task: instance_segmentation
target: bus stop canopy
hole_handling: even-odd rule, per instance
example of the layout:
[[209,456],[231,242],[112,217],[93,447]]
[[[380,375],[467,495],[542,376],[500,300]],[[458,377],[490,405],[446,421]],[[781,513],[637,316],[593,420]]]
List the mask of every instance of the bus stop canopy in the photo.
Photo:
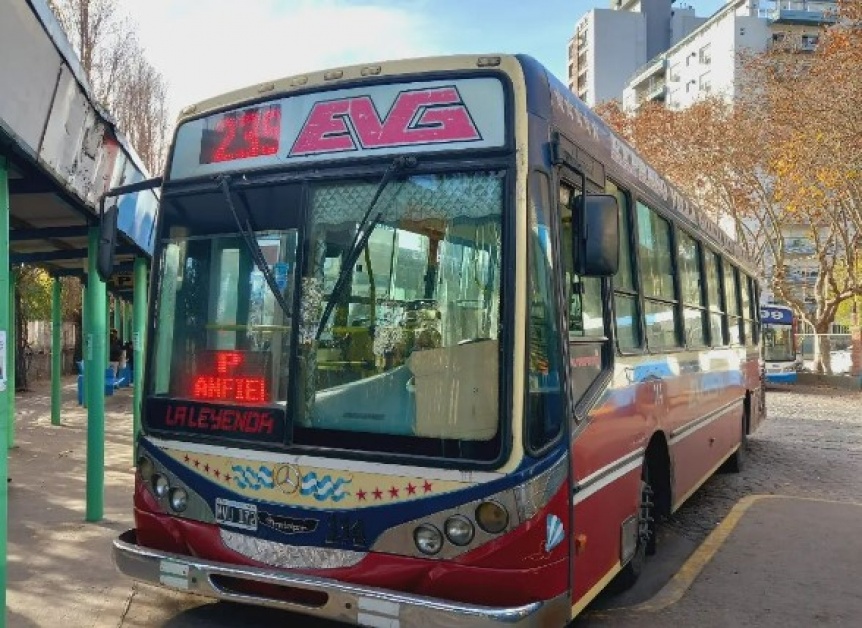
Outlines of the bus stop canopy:
[[[96,101],[76,54],[45,0],[8,0],[0,5],[0,153],[7,161],[10,218],[10,264],[37,264],[57,275],[85,275],[88,227],[97,224],[99,201],[108,188],[142,181],[149,174],[111,117]],[[119,240],[116,275],[112,288],[124,292],[131,287],[131,263],[135,256],[149,257],[153,248],[153,235],[158,199],[155,191],[144,191],[120,197]]]

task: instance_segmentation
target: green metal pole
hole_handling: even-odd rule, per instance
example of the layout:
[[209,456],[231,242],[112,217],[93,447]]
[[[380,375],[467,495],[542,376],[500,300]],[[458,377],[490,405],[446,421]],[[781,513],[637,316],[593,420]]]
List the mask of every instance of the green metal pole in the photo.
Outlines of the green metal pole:
[[126,345],[126,302],[121,298],[119,302],[120,308],[120,340]]
[[[7,569],[7,532],[8,510],[8,488],[7,483],[8,469],[7,436],[10,419],[7,397],[10,393],[5,381],[5,372],[0,377],[0,614],[0,625],[5,624]],[[0,156],[0,295],[8,294],[9,260],[9,204],[7,163],[5,157]],[[5,348],[8,344],[9,336],[6,332],[9,328],[8,300],[0,298],[0,338]],[[7,367],[0,358],[0,369]],[[0,356],[4,352],[0,348]]]
[[105,373],[107,369],[106,343],[107,335],[107,297],[106,286],[97,273],[97,253],[99,238],[99,228],[91,228],[89,232],[88,255],[87,326],[85,333],[85,371],[88,375],[86,383],[87,408],[86,513],[86,520],[92,522],[103,519],[104,503],[105,425],[104,405],[105,391]]
[[52,296],[52,368],[51,395],[52,403],[51,420],[53,425],[61,425],[61,394],[62,340],[61,295],[61,283],[59,277],[53,277]]
[[144,351],[144,344],[146,328],[148,270],[146,259],[136,256],[134,263],[134,291],[132,337],[133,347],[133,451],[136,455],[138,434],[140,433],[143,396],[144,366],[145,362]]
[[9,303],[9,337],[7,341],[7,364],[8,398],[9,416],[7,449],[14,448],[15,432],[15,418],[16,414],[15,401],[16,379],[16,367],[17,323],[15,294],[17,278],[10,268],[9,277],[9,289],[8,293]]
[[[88,311],[87,298],[87,286],[86,281],[82,278],[81,283],[82,302],[81,303],[81,328],[80,332],[82,336],[81,344],[82,348],[81,361],[83,366],[86,366],[86,337]],[[83,377],[83,393],[82,398],[84,407],[87,407],[87,382],[88,380],[86,368],[84,368],[82,373]]]
[[114,299],[113,322],[113,328],[119,333],[122,325],[121,312],[121,301],[115,297]]
[[103,310],[104,308],[105,323],[104,330],[105,340],[103,345],[106,363],[106,365],[109,361],[109,342],[108,342],[110,330],[109,329],[109,325],[111,321],[110,310],[110,301],[106,293]]

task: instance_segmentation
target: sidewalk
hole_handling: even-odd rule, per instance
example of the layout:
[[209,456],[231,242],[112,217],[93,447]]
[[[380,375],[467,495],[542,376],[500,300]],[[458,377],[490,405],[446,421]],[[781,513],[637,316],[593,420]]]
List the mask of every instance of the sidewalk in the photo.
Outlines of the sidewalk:
[[7,624],[10,628],[50,627],[54,628],[117,627],[132,589],[131,583],[116,573],[111,557],[111,541],[120,532],[131,527],[131,508],[133,473],[131,442],[132,438],[132,388],[121,389],[105,400],[106,420],[104,520],[97,523],[85,523],[86,473],[86,409],[76,404],[76,377],[63,379],[62,426],[52,426],[50,420],[50,380],[35,383],[32,391],[16,394],[16,421],[15,448],[9,451],[9,488]]
[[626,627],[645,626],[790,628],[816,626],[856,626],[862,616],[862,586],[859,579],[859,567],[862,563],[862,537],[859,533],[862,504],[769,495],[743,498],[679,570],[674,578],[652,599],[636,607],[589,613],[574,623],[575,628],[602,626]]

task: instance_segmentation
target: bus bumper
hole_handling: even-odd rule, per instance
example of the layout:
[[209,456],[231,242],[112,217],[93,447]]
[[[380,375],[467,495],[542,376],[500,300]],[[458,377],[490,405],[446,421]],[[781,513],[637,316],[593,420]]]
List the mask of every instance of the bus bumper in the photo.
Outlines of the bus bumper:
[[796,371],[788,372],[771,372],[767,371],[765,378],[767,384],[781,384],[796,383],[798,380],[798,374]]
[[[227,564],[147,548],[137,544],[135,530],[128,530],[113,541],[113,559],[119,571],[130,578],[145,583],[221,600],[269,607],[357,625],[389,626],[393,628],[406,628],[411,626],[466,628],[494,625],[525,627],[540,626],[563,626],[570,621],[571,603],[567,595],[550,600],[513,607],[500,608],[452,602],[399,592],[354,585],[334,580],[272,569]],[[247,592],[245,587],[236,587],[236,582],[245,585],[274,585],[299,594],[295,597],[307,601],[294,601]]]

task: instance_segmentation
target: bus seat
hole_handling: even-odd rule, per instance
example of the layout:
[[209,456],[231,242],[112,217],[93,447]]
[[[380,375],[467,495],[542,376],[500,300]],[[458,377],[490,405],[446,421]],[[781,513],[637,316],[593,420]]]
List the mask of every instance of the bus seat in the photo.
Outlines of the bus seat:
[[414,376],[414,386],[416,402],[416,436],[470,440],[488,440],[496,434],[499,420],[498,403],[499,369],[495,366],[498,362],[498,341],[493,339],[483,339],[478,341],[452,346],[415,352],[409,357],[407,363]]

